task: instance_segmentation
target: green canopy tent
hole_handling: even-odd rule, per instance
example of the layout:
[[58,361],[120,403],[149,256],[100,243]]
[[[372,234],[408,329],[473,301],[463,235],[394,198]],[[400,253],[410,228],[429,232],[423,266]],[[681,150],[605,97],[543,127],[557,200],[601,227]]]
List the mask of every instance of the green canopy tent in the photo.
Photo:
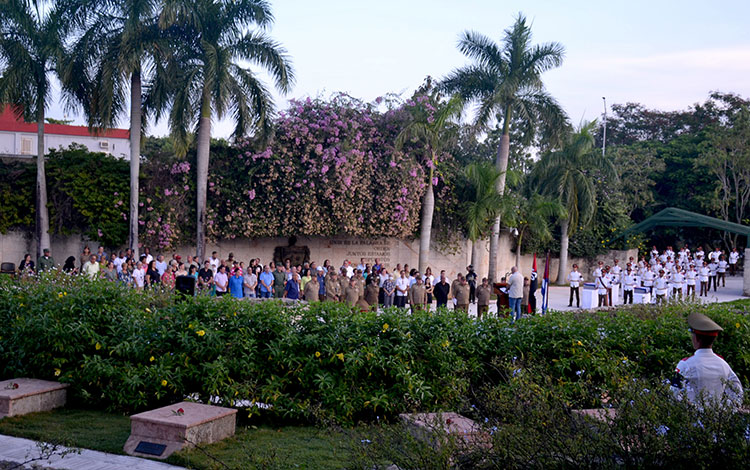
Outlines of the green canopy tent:
[[620,233],[616,238],[626,237],[631,234],[644,232],[658,226],[704,227],[712,228],[723,231],[731,232],[750,237],[750,227],[739,224],[676,208],[667,208]]

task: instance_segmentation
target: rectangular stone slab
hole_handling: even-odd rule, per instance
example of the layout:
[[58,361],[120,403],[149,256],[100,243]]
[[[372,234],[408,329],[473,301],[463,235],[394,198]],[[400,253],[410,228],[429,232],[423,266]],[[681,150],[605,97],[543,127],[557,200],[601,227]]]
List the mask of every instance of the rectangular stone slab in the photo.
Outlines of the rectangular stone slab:
[[[26,378],[16,378],[8,380],[0,381],[0,419],[7,416],[16,416],[36,412],[47,411],[66,405],[66,388],[70,385],[57,382]],[[17,388],[13,388],[13,384],[18,384]]]
[[[131,434],[124,447],[124,451],[128,454],[136,456],[163,459],[175,452],[185,447],[191,447],[197,444],[210,444],[234,435],[236,423],[236,409],[227,408],[190,402],[182,402],[137,414],[131,416]],[[160,456],[136,452],[136,447],[142,442],[165,445],[165,450]],[[180,415],[176,412],[180,409],[184,409],[184,414]]]
[[434,446],[439,447],[441,443],[437,439],[438,435],[442,433],[457,436],[466,444],[480,445],[486,447],[491,447],[491,438],[476,422],[469,418],[453,412],[447,412],[443,413],[432,413],[400,414],[399,417],[410,429],[415,438],[429,442]]

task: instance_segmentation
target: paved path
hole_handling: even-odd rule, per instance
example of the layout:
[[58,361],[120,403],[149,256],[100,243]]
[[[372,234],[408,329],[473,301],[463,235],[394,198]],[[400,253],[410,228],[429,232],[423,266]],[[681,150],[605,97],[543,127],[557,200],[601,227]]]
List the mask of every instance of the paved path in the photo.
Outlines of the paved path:
[[[64,448],[48,459],[34,461],[33,463],[46,468],[76,470],[182,470],[183,468],[147,459],[127,456],[110,454],[102,452],[89,450],[74,451],[61,457],[59,453],[66,449]],[[10,461],[19,463],[39,458],[41,449],[36,441],[14,437],[0,435],[0,461]],[[32,464],[27,464],[26,468],[30,468]]]
[[[716,293],[712,290],[707,297],[700,298],[696,297],[696,301],[706,303],[726,302],[744,298],[744,300],[749,298],[742,295],[743,279],[741,276],[728,277],[726,281],[726,287],[719,287]],[[566,311],[579,310],[575,307],[571,308],[567,307],[569,298],[569,288],[565,286],[552,286],[550,290],[550,297],[548,303],[549,309],[560,311]],[[541,310],[541,290],[538,289],[536,294],[537,300],[537,311]],[[472,303],[469,307],[469,316],[476,316],[477,305]],[[493,300],[490,306],[490,313],[495,314],[497,310],[495,301]],[[620,295],[620,302],[622,302],[622,295]],[[434,302],[432,308],[436,308]]]

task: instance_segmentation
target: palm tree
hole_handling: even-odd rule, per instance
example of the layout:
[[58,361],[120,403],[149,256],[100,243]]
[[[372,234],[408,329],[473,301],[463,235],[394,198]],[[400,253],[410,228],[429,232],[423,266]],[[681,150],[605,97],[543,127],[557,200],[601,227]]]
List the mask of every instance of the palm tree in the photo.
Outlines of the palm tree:
[[234,138],[242,137],[250,128],[265,134],[270,132],[270,121],[273,111],[273,101],[266,86],[250,68],[239,64],[244,61],[261,66],[271,75],[278,90],[284,93],[289,91],[294,80],[291,65],[285,51],[279,44],[260,32],[250,30],[250,26],[269,27],[273,20],[269,5],[263,0],[167,0],[161,20],[162,26],[170,26],[181,31],[181,57],[169,66],[165,77],[169,77],[171,88],[167,96],[155,100],[170,100],[172,105],[169,120],[172,134],[180,144],[187,141],[187,132],[197,123],[197,251],[199,258],[204,258],[207,188],[212,115],[221,118],[229,113],[235,122]]
[[596,195],[596,186],[597,180],[611,181],[617,178],[616,170],[610,159],[602,156],[600,152],[594,149],[593,131],[597,123],[593,121],[581,126],[577,132],[571,134],[561,150],[550,152],[542,156],[532,173],[540,193],[557,198],[565,208],[567,216],[560,218],[561,238],[560,261],[556,283],[563,283],[567,273],[569,236],[575,233],[576,229],[584,227],[590,223],[596,211],[597,202]]
[[5,0],[0,3],[0,104],[10,103],[15,114],[24,118],[28,122],[36,121],[37,125],[36,231],[37,254],[41,255],[43,250],[50,247],[49,224],[45,167],[45,110],[51,98],[52,90],[49,73],[54,70],[62,48],[61,34],[64,25],[59,10],[54,6],[48,8],[40,2],[21,0]]
[[62,79],[64,91],[82,105],[90,127],[103,128],[113,127],[119,117],[129,109],[130,115],[130,190],[129,247],[137,259],[139,249],[139,182],[141,143],[141,136],[143,125],[143,85],[145,79],[147,84],[155,72],[161,70],[169,48],[165,36],[156,23],[162,2],[158,0],[125,0],[114,2],[107,0],[59,0],[69,11],[76,10],[74,16],[78,34],[64,68]]
[[407,141],[420,142],[424,147],[424,154],[427,161],[429,179],[423,199],[420,235],[419,271],[423,273],[427,267],[429,262],[431,235],[435,203],[433,190],[435,174],[439,158],[456,135],[455,126],[451,127],[451,120],[460,116],[463,105],[459,96],[454,96],[444,102],[440,101],[438,94],[434,92],[430,95],[424,94],[418,95],[408,108],[412,118],[396,138],[396,148],[400,150]]
[[516,266],[519,268],[524,236],[528,233],[534,235],[543,242],[551,241],[553,237],[550,225],[550,220],[558,220],[568,216],[565,208],[558,199],[535,193],[528,197],[519,197],[515,204],[507,204],[505,208],[511,210],[503,213],[503,219],[507,225],[514,227],[518,231],[516,249]]
[[[478,128],[485,128],[496,118],[502,120],[502,137],[497,149],[496,166],[501,174],[496,187],[498,193],[503,196],[505,189],[505,174],[507,170],[510,144],[510,127],[515,118],[521,118],[530,131],[541,125],[547,135],[554,136],[557,130],[567,127],[567,117],[557,101],[546,92],[541,77],[543,72],[561,66],[564,52],[563,46],[555,42],[532,46],[530,28],[523,15],[518,15],[513,26],[506,31],[501,46],[482,34],[469,31],[463,33],[458,45],[460,51],[476,63],[452,72],[443,82],[442,87],[449,92],[457,92],[468,101],[476,101],[479,105],[475,122]],[[490,244],[490,262],[489,277],[492,282],[496,276],[496,261],[501,219],[498,214],[493,223]]]
[[477,241],[485,237],[494,220],[502,209],[504,204],[504,198],[496,190],[497,181],[501,176],[500,172],[489,162],[480,162],[470,164],[465,168],[464,173],[471,189],[471,199],[465,203],[464,212],[468,237],[472,242],[471,264],[478,269],[479,265],[479,255]]

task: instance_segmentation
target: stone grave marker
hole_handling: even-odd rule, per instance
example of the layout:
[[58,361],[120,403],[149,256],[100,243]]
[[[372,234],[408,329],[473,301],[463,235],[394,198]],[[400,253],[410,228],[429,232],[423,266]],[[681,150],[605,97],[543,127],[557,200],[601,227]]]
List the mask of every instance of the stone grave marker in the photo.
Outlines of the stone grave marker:
[[66,405],[66,388],[70,385],[57,382],[26,378],[16,378],[8,380],[0,381],[0,418],[22,415],[35,412],[47,411]]
[[183,448],[193,446],[197,444],[210,444],[234,435],[236,423],[236,409],[227,408],[190,402],[183,402],[148,411],[131,416],[131,434],[124,447],[124,451],[129,455],[162,459]]
[[409,428],[415,438],[429,442],[436,446],[440,446],[439,436],[452,435],[458,437],[466,446],[477,445],[491,447],[491,437],[473,420],[453,412],[433,413],[399,414],[401,419]]

